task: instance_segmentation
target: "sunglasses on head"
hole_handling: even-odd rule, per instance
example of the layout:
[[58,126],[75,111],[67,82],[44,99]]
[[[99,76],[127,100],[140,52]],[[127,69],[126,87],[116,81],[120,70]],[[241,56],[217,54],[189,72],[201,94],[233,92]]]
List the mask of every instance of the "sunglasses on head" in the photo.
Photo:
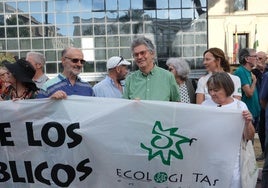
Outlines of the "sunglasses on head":
[[120,61],[115,65],[117,66],[125,59],[121,56],[119,57],[121,58]]
[[78,63],[80,61],[81,64],[85,64],[86,62],[86,61],[82,59],[72,58],[66,57],[64,58],[68,59],[73,63]]

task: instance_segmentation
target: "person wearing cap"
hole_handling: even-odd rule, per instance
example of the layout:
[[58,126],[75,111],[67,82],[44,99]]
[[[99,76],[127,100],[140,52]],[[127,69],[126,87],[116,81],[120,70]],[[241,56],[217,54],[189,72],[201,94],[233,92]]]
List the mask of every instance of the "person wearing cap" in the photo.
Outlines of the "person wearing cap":
[[62,57],[61,59],[63,68],[63,72],[61,73],[56,77],[47,81],[42,87],[40,91],[38,93],[37,98],[44,98],[61,99],[65,99],[70,95],[90,96],[94,96],[93,90],[91,86],[88,82],[84,81],[78,76],[81,72],[83,66],[86,62],[83,58],[85,57],[84,56],[81,50],[77,48],[71,47],[67,47],[69,48],[65,48],[62,52]]
[[38,89],[32,79],[35,74],[35,70],[31,64],[27,61],[22,59],[18,59],[15,63],[11,63],[7,61],[4,61],[3,64],[7,69],[7,82],[10,83],[5,93],[1,95],[0,100],[9,100],[28,99],[34,99],[36,95],[36,92]]
[[108,74],[105,78],[105,79],[93,86],[94,93],[96,97],[101,97],[118,98],[122,98],[122,96],[124,84],[122,83],[128,73],[128,67],[131,63],[127,61],[122,57],[116,56],[112,56],[107,62],[107,66]]
[[154,62],[156,54],[155,48],[150,39],[143,37],[137,37],[132,43],[131,48],[134,60],[136,64],[139,69],[135,71],[126,78],[126,82],[125,87],[123,94],[123,98],[128,99],[153,100],[168,101],[180,101],[180,97],[174,75],[168,71],[164,69],[157,66]]
[[33,80],[38,88],[41,88],[44,83],[49,79],[47,75],[45,75],[43,71],[45,63],[45,59],[44,55],[38,52],[28,52],[26,55],[26,60],[31,63],[34,68],[35,68],[36,72],[33,78]]

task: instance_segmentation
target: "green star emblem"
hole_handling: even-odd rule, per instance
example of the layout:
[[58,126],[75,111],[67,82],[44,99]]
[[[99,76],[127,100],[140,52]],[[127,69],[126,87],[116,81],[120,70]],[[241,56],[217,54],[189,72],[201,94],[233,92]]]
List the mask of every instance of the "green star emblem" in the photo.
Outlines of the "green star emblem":
[[178,128],[172,128],[164,130],[162,126],[160,121],[156,121],[154,127],[151,134],[156,135],[152,138],[151,143],[151,147],[147,147],[142,143],[140,144],[141,148],[147,150],[149,154],[148,156],[148,160],[151,160],[159,155],[164,165],[170,165],[171,158],[172,156],[178,159],[183,159],[183,153],[181,148],[180,145],[184,143],[189,143],[190,146],[194,140],[198,140],[194,138],[191,139],[181,135],[175,134],[178,130]]

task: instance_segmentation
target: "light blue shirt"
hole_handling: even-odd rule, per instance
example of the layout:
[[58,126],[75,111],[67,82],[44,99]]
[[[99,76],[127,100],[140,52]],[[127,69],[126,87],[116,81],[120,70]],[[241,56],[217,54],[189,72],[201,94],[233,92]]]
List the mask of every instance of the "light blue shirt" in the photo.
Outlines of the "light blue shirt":
[[108,76],[106,76],[105,79],[93,86],[93,90],[96,97],[100,97],[115,98],[122,98],[122,93],[115,84],[113,80]]

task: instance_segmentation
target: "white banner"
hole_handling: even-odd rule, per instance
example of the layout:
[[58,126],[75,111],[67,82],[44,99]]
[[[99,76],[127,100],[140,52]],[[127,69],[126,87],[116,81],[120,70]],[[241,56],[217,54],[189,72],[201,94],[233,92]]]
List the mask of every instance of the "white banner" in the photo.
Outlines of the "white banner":
[[226,188],[230,183],[234,165],[239,149],[244,122],[240,111],[221,108],[214,108],[197,105],[172,102],[150,101],[138,101],[119,99],[69,96],[67,100],[52,100],[48,99],[34,100],[8,101],[0,102],[0,134],[1,138],[0,165],[0,187],[11,188],[68,187],[77,188],[201,188],[205,187]]

